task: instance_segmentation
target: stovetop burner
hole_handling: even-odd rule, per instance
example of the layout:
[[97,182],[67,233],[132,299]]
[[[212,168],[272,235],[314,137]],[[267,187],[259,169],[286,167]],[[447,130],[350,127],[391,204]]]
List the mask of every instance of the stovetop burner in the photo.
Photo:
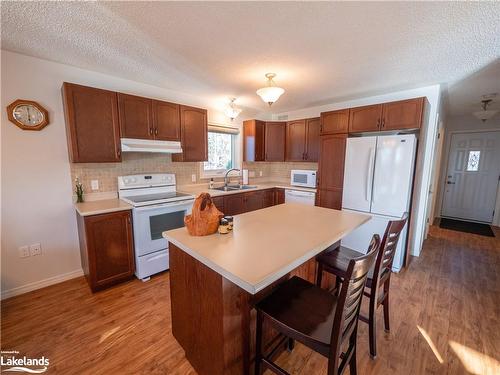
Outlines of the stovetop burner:
[[165,193],[149,194],[134,196],[127,197],[127,199],[133,203],[144,203],[162,200],[166,201],[173,200],[178,200],[178,198],[189,198],[192,196],[184,193],[174,192],[167,192]]

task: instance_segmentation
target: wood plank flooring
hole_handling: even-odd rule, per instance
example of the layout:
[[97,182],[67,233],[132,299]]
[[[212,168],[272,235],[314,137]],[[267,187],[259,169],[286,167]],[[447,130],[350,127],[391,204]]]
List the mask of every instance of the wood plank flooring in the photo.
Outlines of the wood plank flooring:
[[[495,239],[432,227],[421,257],[413,259],[408,271],[393,275],[391,290],[391,333],[384,333],[381,309],[378,313],[378,358],[372,361],[368,356],[367,325],[360,321],[358,345],[358,374],[500,374],[500,228],[495,228]],[[2,350],[16,350],[29,357],[45,356],[50,359],[49,374],[196,374],[172,335],[169,294],[169,275],[165,272],[146,283],[135,280],[95,294],[91,293],[83,277],[3,301],[1,305]],[[293,374],[326,374],[326,359],[298,344],[292,353],[283,353],[277,361]]]

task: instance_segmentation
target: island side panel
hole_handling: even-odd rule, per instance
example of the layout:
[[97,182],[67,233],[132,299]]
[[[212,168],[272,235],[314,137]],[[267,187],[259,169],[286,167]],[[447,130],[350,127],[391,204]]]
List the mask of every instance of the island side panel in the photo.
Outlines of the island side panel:
[[186,358],[200,375],[219,375],[224,373],[224,359],[223,320],[222,277],[205,266],[178,248],[170,242],[169,246],[170,262],[170,283],[172,322],[172,331],[174,336],[185,351]]

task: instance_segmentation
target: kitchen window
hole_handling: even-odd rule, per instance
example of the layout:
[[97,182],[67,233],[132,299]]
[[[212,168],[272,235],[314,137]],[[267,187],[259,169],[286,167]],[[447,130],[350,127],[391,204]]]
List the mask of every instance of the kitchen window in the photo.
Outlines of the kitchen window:
[[202,178],[218,177],[222,177],[227,170],[229,169],[238,167],[237,156],[237,142],[239,130],[236,128],[221,126],[209,125],[208,130],[208,161],[202,162],[200,168],[200,174]]

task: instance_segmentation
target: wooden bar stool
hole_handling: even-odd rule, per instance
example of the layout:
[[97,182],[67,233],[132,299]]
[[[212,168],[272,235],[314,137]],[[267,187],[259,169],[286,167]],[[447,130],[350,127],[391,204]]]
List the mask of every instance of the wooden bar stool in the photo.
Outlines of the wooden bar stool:
[[[366,255],[350,261],[346,270],[344,281],[339,296],[334,295],[307,281],[295,276],[282,284],[270,295],[256,305],[257,313],[256,344],[255,374],[260,375],[263,369],[267,368],[278,374],[285,375],[289,373],[271,361],[277,351],[286,341],[296,340],[328,358],[328,375],[342,374],[348,363],[351,375],[356,375],[356,347],[357,325],[360,308],[368,273],[373,264],[380,245],[380,237],[374,234]],[[264,320],[268,321],[270,325],[284,336],[266,356],[262,352],[262,329]],[[347,350],[342,352],[343,344],[347,344]]]
[[[359,319],[369,324],[369,340],[370,354],[372,358],[376,358],[376,310],[380,305],[384,305],[384,324],[386,332],[390,330],[389,317],[389,293],[391,269],[400,234],[404,227],[407,221],[408,214],[405,212],[400,220],[390,221],[387,225],[375,263],[368,273],[365,295],[370,298],[369,303],[369,314],[367,318],[361,313]],[[317,281],[317,285],[321,286],[323,270],[336,275],[336,289],[338,293],[340,281],[347,278],[347,271],[350,261],[364,256],[364,254],[345,247],[340,246],[339,248],[321,254],[316,258],[318,263]],[[379,288],[382,288],[382,293],[379,292]]]

